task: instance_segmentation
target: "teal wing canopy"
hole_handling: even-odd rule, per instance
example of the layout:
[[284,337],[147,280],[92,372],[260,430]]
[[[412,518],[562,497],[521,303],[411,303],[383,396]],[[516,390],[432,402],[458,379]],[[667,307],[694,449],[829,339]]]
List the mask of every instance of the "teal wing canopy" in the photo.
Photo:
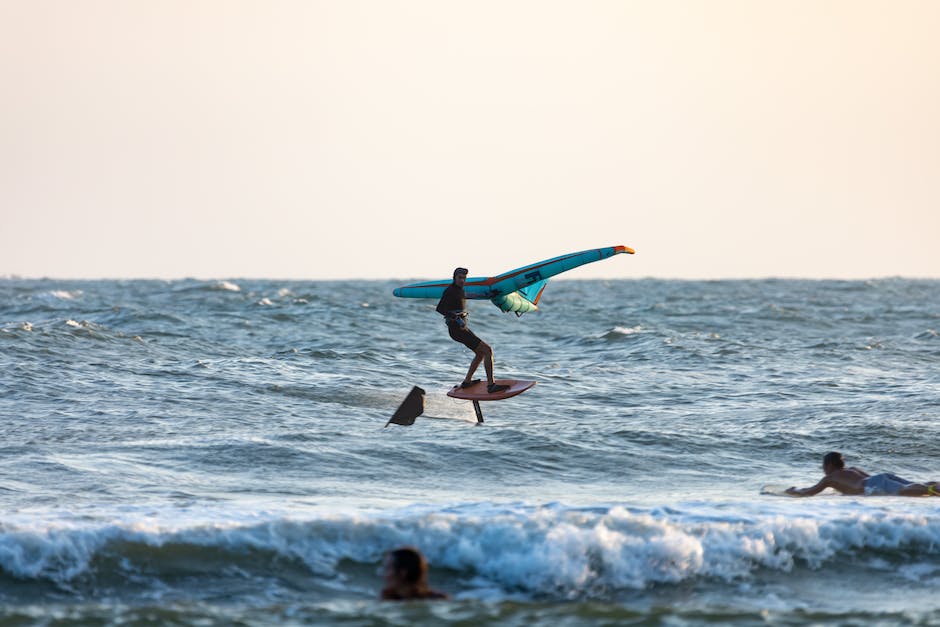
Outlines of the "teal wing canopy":
[[540,281],[519,290],[519,292],[525,299],[534,304],[537,305],[542,293],[547,285],[548,279]]

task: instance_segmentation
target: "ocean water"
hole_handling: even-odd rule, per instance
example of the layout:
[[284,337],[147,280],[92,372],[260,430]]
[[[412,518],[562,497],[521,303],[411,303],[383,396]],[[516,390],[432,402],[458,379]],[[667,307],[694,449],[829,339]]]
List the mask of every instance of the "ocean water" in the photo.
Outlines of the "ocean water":
[[[513,399],[483,405],[485,424],[476,425],[472,404],[444,395],[464,374],[472,353],[450,340],[432,302],[392,298],[397,281],[321,282],[259,281],[71,281],[6,279],[0,290],[0,625],[588,625],[940,625],[940,498],[845,497],[828,493],[808,500],[762,495],[762,486],[810,485],[819,479],[821,455],[833,449],[870,473],[893,472],[918,480],[940,480],[940,281],[892,279],[869,281],[552,281],[543,297],[541,312],[516,319],[485,302],[471,302],[471,328],[495,347],[497,376],[537,379],[537,387]],[[382,553],[402,545],[416,545],[431,562],[431,585],[451,594],[448,602],[378,602]],[[384,424],[414,384],[427,390],[425,413],[411,428]]]

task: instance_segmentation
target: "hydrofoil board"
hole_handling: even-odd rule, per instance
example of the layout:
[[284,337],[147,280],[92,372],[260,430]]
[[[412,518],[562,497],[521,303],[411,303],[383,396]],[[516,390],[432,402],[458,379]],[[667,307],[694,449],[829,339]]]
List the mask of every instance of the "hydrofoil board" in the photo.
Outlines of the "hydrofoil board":
[[453,387],[447,394],[448,396],[459,399],[475,401],[493,401],[506,399],[518,395],[536,385],[536,381],[526,380],[501,379],[503,380],[495,380],[495,383],[510,386],[506,389],[495,393],[490,393],[486,390],[488,386],[485,380],[466,388],[462,388],[458,385]]

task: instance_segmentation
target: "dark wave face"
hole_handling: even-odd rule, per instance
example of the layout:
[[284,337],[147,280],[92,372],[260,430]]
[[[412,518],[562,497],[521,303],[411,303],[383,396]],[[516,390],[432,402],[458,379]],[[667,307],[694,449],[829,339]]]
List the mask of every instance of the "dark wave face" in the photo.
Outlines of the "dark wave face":
[[[871,474],[893,472],[915,481],[940,480],[940,281],[891,279],[874,281],[551,281],[540,302],[540,311],[517,319],[484,302],[471,302],[470,327],[495,348],[497,377],[536,379],[538,386],[515,398],[483,404],[486,423],[477,426],[472,406],[444,395],[464,375],[472,353],[450,340],[433,302],[392,298],[397,282],[159,281],[0,280],[0,626],[7,624],[665,624],[930,624],[940,613],[940,498],[843,497],[829,491],[809,500],[770,496],[791,485],[810,486],[821,478],[821,455],[834,449]],[[389,604],[377,602],[382,555],[401,544],[419,547],[431,563],[431,584],[451,594],[449,603]],[[384,424],[415,384],[426,390],[425,412],[411,427]]]

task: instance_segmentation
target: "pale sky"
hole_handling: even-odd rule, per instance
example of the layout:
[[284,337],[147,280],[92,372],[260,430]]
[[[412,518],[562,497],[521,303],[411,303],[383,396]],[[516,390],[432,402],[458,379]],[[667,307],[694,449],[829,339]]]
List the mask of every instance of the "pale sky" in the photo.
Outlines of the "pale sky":
[[0,276],[75,278],[440,278],[460,264],[484,276],[572,251],[624,243],[638,252],[574,270],[565,278],[940,277],[940,1],[799,1],[480,1],[0,0]]

